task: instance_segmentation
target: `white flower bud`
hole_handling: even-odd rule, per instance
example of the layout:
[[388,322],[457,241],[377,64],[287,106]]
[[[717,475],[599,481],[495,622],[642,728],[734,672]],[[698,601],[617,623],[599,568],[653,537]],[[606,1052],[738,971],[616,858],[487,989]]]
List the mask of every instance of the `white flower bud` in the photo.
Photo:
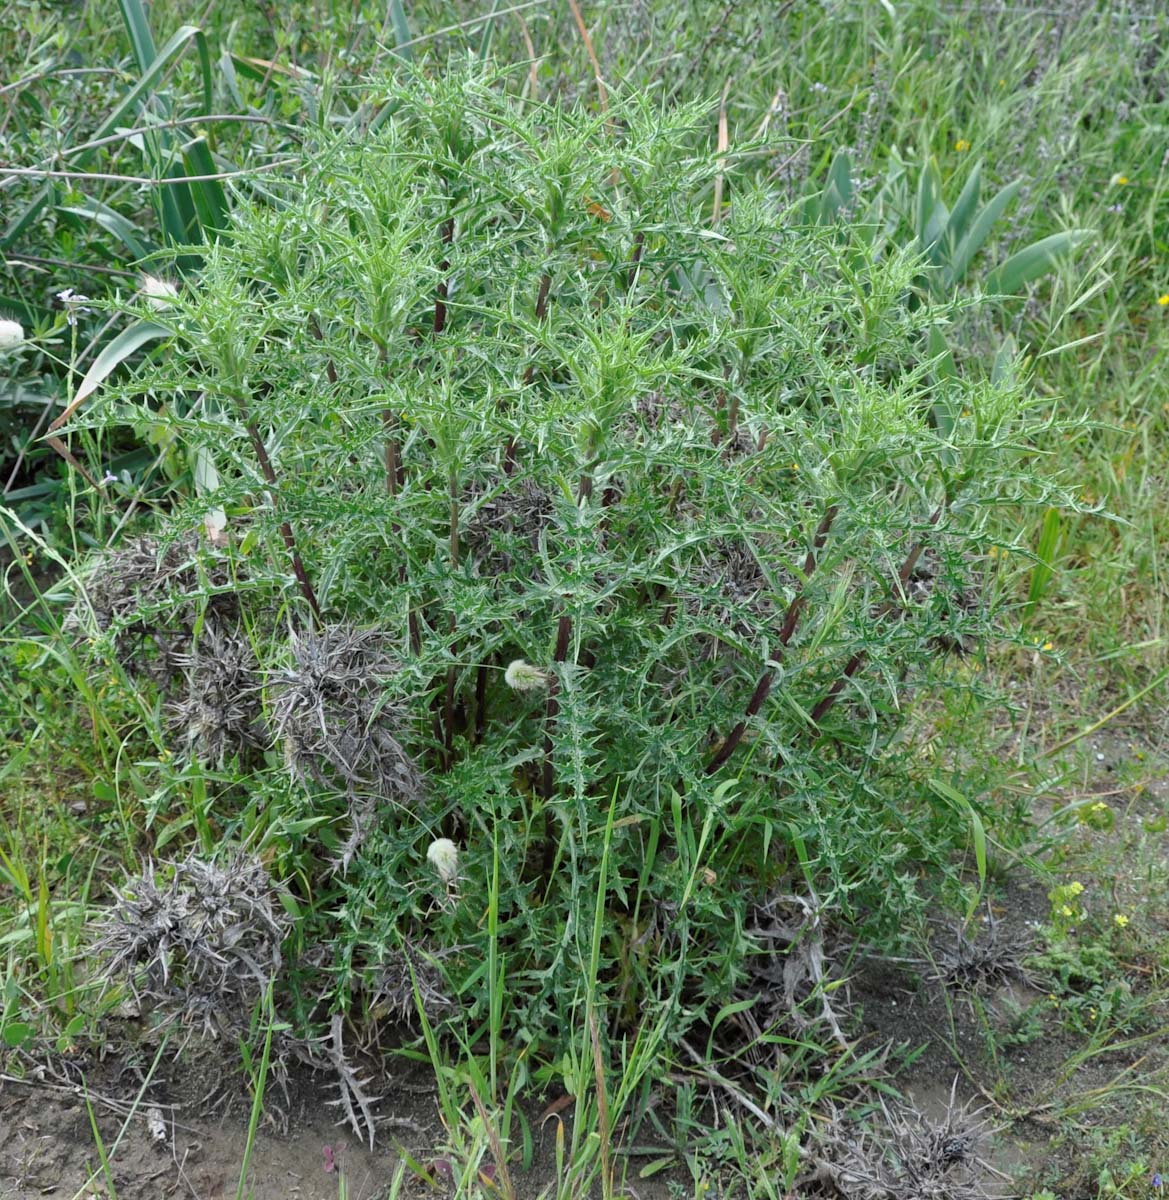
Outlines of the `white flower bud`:
[[427,852],[427,858],[434,868],[443,882],[449,886],[457,880],[458,874],[458,851],[455,845],[450,839],[440,838],[432,842]]
[[0,318],[0,351],[14,349],[22,344],[25,339],[24,329],[19,322]]
[[169,281],[149,275],[142,275],[141,292],[150,307],[157,311],[164,311],[179,295],[177,287]]
[[520,658],[511,662],[505,670],[505,681],[509,687],[520,692],[537,690],[546,686],[548,682],[548,675]]

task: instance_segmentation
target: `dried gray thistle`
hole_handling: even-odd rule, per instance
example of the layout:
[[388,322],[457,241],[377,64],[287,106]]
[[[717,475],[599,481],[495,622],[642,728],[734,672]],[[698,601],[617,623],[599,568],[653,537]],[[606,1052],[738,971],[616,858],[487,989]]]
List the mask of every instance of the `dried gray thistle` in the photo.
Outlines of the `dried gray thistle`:
[[115,655],[127,670],[164,682],[179,672],[176,647],[185,643],[194,628],[197,598],[207,594],[207,615],[230,625],[238,619],[238,597],[230,590],[231,576],[223,559],[203,554],[194,533],[164,543],[152,537],[139,537],[99,557],[85,584],[85,599],[77,601],[65,621],[65,629],[75,633],[97,632],[110,635]]
[[518,549],[536,551],[542,533],[554,515],[553,494],[528,476],[505,479],[503,490],[494,491],[483,484],[473,484],[463,502],[467,517],[462,528],[462,542],[481,572],[504,573],[514,566],[514,552]]
[[380,1098],[371,1096],[366,1091],[369,1081],[362,1078],[346,1056],[343,1041],[343,1016],[336,1012],[332,1017],[329,1040],[325,1044],[325,1050],[336,1073],[339,1098],[328,1103],[341,1108],[345,1119],[357,1135],[367,1141],[371,1150],[373,1149],[376,1124],[373,1108]]
[[198,757],[205,761],[220,763],[229,755],[262,746],[265,740],[260,723],[260,683],[257,663],[249,641],[241,629],[226,633],[214,625],[206,625],[197,643],[187,652],[175,656],[183,677],[182,695],[167,708],[171,728],[180,734]]
[[988,1133],[980,1111],[957,1105],[953,1088],[947,1110],[940,1120],[931,1120],[907,1105],[883,1105],[866,1129],[851,1128],[836,1114],[820,1137],[821,1146],[813,1156],[817,1166],[813,1180],[830,1180],[838,1194],[859,1200],[989,1200],[988,1183],[999,1174],[978,1156],[978,1149]]
[[98,920],[93,950],[107,982],[123,976],[136,998],[153,1003],[165,1021],[178,1020],[213,1035],[229,1028],[233,1019],[250,1010],[282,966],[280,947],[291,921],[279,900],[279,892],[261,863],[251,855],[237,852],[214,862],[194,855],[161,868],[149,863],[142,873],[126,882],[113,906]]
[[746,963],[754,992],[764,999],[764,1022],[770,1025],[784,1018],[802,1029],[812,1024],[803,1012],[810,1003],[819,1007],[818,1015],[841,1046],[849,1046],[828,996],[829,973],[826,964],[821,908],[817,899],[788,894],[777,894],[755,908],[752,925],[745,930],[760,944],[761,954],[750,955]]
[[271,721],[276,738],[284,744],[286,761],[295,778],[343,791],[349,798],[353,832],[341,860],[347,863],[360,839],[374,799],[385,798],[410,806],[422,796],[423,787],[420,772],[397,738],[404,720],[402,709],[386,700],[384,683],[400,669],[385,633],[334,625],[294,636],[291,643],[292,665],[277,673],[273,681]]
[[[455,1008],[454,1001],[447,995],[445,979],[437,964],[437,958],[451,950],[439,952],[406,948],[387,956],[381,966],[373,987],[370,1009],[376,1014],[389,1016],[406,1026],[416,1026],[418,1022],[418,1000],[429,1023],[435,1025]],[[415,980],[417,984],[417,1000],[415,994]]]
[[1008,932],[992,913],[988,912],[981,929],[971,938],[963,927],[952,930],[952,938],[935,953],[932,972],[927,977],[929,981],[955,991],[966,992],[989,991],[1013,981],[1031,985],[1035,982],[1025,965],[1025,960],[1032,947],[1031,941],[1025,934]]

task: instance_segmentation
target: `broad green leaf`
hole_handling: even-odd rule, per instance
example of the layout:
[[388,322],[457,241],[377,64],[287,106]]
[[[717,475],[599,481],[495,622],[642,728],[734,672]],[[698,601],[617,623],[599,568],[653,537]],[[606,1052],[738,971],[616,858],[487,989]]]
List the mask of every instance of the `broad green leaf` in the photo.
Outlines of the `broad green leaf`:
[[413,61],[413,53],[412,38],[402,0],[391,0],[389,11],[390,20],[393,26],[395,45],[395,53],[407,61]]
[[944,226],[944,222],[939,225],[936,216],[936,210],[941,203],[941,189],[940,176],[936,162],[932,159],[924,165],[919,178],[916,206],[916,218],[915,229],[919,247],[923,252],[927,252]]
[[946,290],[952,288],[963,279],[974,257],[987,239],[992,229],[1022,185],[1020,178],[1004,186],[981,210],[959,244],[945,276]]
[[71,402],[71,407],[76,408],[95,391],[100,385],[121,363],[142,346],[150,341],[171,336],[172,331],[165,326],[149,321],[141,321],[124,330],[102,349],[89,368]]
[[156,57],[155,45],[148,17],[142,0],[119,0],[119,6],[127,33],[130,39],[133,52],[140,71],[144,71],[152,64]]
[[985,890],[987,875],[987,839],[984,825],[979,814],[968,798],[949,784],[938,778],[929,778],[926,783],[934,793],[952,805],[956,811],[966,814],[970,824],[980,888],[968,907],[966,918],[968,921],[974,914]]
[[1044,598],[1055,572],[1055,566],[1062,534],[1062,523],[1059,509],[1049,508],[1046,512],[1042,523],[1036,553],[1037,562],[1032,571],[1027,602],[1024,608],[1024,620],[1030,618],[1039,602]]
[[0,249],[6,249],[15,245],[25,231],[37,218],[54,197],[55,189],[50,181],[37,190],[29,202],[9,224],[0,240]]
[[59,211],[74,214],[95,222],[119,240],[136,260],[146,259],[155,252],[155,246],[138,226],[100,201],[92,198],[85,198],[82,203],[68,206],[60,206]]
[[929,330],[927,341],[928,355],[932,362],[932,373],[935,383],[936,398],[930,409],[932,422],[939,435],[944,439],[949,439],[956,424],[956,404],[952,396],[951,381],[957,378],[958,374],[953,355],[940,328],[934,324]]
[[1014,337],[1008,333],[1004,338],[995,356],[991,376],[991,382],[995,385],[1008,385],[1014,381],[1016,360],[1018,355],[1018,348]]
[[839,150],[834,157],[828,175],[820,206],[820,221],[825,224],[832,223],[837,217],[841,209],[850,203],[853,195],[851,159],[846,150]]
[[1026,247],[1010,257],[992,272],[987,278],[985,289],[988,293],[1006,295],[1014,294],[1027,284],[1048,273],[1054,268],[1059,259],[1069,256],[1077,247],[1093,236],[1093,230],[1075,229],[1051,235]]
[[32,1026],[22,1022],[12,1021],[0,1028],[0,1038],[8,1048],[19,1048],[31,1042],[35,1036],[35,1030]]
[[[96,142],[108,137],[123,123],[128,114],[142,112],[146,107],[146,101],[151,98],[150,90],[171,64],[171,60],[177,58],[192,38],[203,39],[204,49],[206,44],[201,32],[196,26],[184,25],[171,36],[147,67],[143,68],[142,75],[125,96],[96,130],[91,141]],[[90,150],[72,158],[73,163],[85,163],[95,151]]]
[[[223,185],[219,180],[200,179],[189,184],[190,193],[195,209],[198,225],[203,234],[220,232],[227,228],[228,223],[229,205]],[[217,168],[204,137],[200,136],[183,146],[182,152],[188,175],[199,176],[216,174]]]
[[978,160],[972,168],[950,215],[945,234],[945,241],[948,252],[951,256],[965,234],[970,221],[977,207],[980,196],[982,161]]
[[478,57],[481,62],[486,62],[489,56],[496,20],[496,16],[501,0],[493,0],[491,11],[485,23],[478,51]]
[[933,363],[933,373],[935,378],[941,380],[947,380],[956,378],[958,373],[952,353],[944,336],[939,326],[934,325],[930,327],[927,342],[929,356]]

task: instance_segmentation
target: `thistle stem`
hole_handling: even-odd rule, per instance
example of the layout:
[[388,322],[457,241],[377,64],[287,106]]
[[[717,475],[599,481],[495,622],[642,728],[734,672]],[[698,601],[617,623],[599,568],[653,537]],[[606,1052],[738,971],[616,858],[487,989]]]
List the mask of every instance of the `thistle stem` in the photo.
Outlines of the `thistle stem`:
[[[856,674],[867,659],[867,652],[861,649],[853,655],[846,665],[842,674],[812,711],[811,720],[817,724],[832,708],[847,684]],[[898,572],[896,579],[897,591],[904,597],[905,588],[924,548],[924,539],[919,539],[911,549]],[[880,619],[888,615],[899,607],[897,600],[891,599],[879,606],[875,614],[875,619]],[[939,505],[929,519],[928,525],[931,529],[937,525],[944,510],[944,505]]]
[[[300,590],[311,610],[318,625],[322,623],[322,614],[316,595],[301,558],[291,524],[288,520],[283,520],[280,525],[281,536],[291,559],[293,570]],[[278,486],[278,480],[259,429],[249,412],[246,402],[237,395],[236,402],[265,480],[273,492],[273,504]]]
[[[778,639],[781,647],[786,649],[796,629],[801,612],[806,602],[805,588],[817,565],[816,555],[822,548],[838,511],[838,506],[830,505],[815,532],[812,545],[805,557],[802,580],[797,593],[789,605]],[[728,760],[741,741],[749,721],[758,714],[769,694],[775,677],[774,671],[769,667],[762,673],[750,698],[743,716],[723,741],[705,768],[706,775],[713,774]]]

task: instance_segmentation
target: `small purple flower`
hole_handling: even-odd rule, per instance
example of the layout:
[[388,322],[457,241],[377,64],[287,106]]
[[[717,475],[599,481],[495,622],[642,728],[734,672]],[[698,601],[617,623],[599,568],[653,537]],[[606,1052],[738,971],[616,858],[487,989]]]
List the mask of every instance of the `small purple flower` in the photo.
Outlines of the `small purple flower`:
[[1159,1191],[1163,1189],[1163,1180],[1160,1173],[1155,1173],[1152,1178],[1152,1186],[1154,1190]]

